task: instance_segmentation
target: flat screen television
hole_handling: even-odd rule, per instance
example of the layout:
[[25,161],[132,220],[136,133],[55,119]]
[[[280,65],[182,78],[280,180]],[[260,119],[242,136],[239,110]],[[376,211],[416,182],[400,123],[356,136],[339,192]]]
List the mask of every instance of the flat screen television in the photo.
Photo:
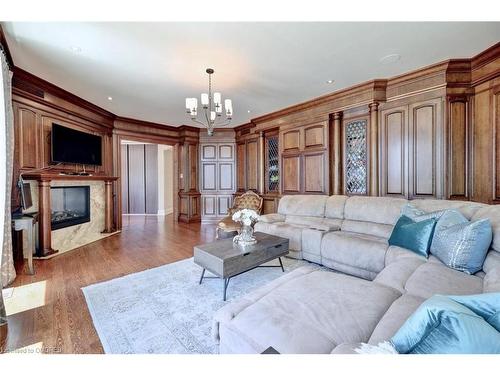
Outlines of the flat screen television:
[[82,164],[93,165],[102,165],[102,139],[99,135],[94,135],[79,131],[53,123],[51,135],[51,157],[53,162],[58,162]]

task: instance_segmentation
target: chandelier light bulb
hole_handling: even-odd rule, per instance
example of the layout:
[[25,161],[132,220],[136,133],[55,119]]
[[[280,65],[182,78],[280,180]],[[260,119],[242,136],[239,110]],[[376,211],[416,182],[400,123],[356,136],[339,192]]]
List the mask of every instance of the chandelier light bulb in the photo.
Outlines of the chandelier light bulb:
[[210,115],[210,119],[211,121],[215,121],[216,117],[216,113],[215,111],[211,111]]
[[209,101],[209,95],[206,93],[202,93],[201,96],[201,104],[206,108],[208,107]]

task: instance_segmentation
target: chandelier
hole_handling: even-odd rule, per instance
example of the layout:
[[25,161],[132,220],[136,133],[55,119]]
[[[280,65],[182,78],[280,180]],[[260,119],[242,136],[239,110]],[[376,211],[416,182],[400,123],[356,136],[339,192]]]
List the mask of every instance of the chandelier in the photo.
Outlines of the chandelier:
[[232,103],[231,99],[224,99],[225,116],[225,120],[221,120],[223,110],[221,93],[217,92],[212,93],[212,86],[211,77],[214,72],[213,68],[207,68],[206,72],[208,75],[208,93],[201,93],[201,104],[203,108],[204,115],[201,120],[198,120],[198,102],[197,98],[186,98],[186,112],[190,114],[191,120],[206,127],[209,136],[212,136],[215,126],[221,126],[228,125],[231,121],[233,113]]

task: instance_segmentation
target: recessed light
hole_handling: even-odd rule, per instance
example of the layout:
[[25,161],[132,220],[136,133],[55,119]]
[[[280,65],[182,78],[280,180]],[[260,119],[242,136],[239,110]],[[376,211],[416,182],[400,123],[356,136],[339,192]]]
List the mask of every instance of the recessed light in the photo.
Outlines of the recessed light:
[[399,54],[390,54],[388,55],[383,57],[378,61],[383,64],[390,64],[399,61],[401,57]]
[[108,100],[111,101],[114,99],[110,96],[108,96]]
[[249,113],[251,113],[251,110],[246,111]]
[[326,81],[327,84],[331,84],[334,83],[334,80],[330,80],[332,79]]
[[82,51],[82,49],[80,47],[76,46],[71,46],[70,49],[73,53],[81,53]]

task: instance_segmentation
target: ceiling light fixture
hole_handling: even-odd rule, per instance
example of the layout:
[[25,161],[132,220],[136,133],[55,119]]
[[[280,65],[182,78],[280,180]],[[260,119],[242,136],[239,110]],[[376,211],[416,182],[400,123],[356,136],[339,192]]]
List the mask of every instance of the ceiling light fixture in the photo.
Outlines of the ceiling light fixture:
[[114,99],[110,96],[108,96],[108,101],[112,101]]
[[390,54],[388,55],[383,57],[378,61],[383,64],[389,64],[394,63],[400,60],[401,56],[398,54]]
[[332,79],[326,81],[327,84],[331,84],[334,83],[334,80],[330,80]]
[[246,111],[249,113],[251,113],[251,110]]
[[224,103],[226,119],[223,122],[217,123],[217,119],[221,117],[223,112],[222,103],[222,98],[221,93],[217,92],[212,93],[212,86],[211,77],[214,72],[213,68],[207,68],[206,72],[208,75],[208,93],[201,93],[201,102],[204,112],[204,118],[201,122],[197,118],[198,101],[197,98],[186,98],[186,112],[190,114],[191,120],[206,127],[209,136],[212,136],[216,124],[219,126],[227,125],[231,122],[233,113],[232,103],[231,99],[225,99]]

